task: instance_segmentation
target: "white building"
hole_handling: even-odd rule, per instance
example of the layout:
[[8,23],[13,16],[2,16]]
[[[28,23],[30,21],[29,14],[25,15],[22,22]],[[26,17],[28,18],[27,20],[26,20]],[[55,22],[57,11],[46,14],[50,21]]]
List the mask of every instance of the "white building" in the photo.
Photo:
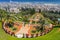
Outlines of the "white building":
[[14,12],[17,13],[19,12],[19,9],[17,8],[10,8],[10,12]]

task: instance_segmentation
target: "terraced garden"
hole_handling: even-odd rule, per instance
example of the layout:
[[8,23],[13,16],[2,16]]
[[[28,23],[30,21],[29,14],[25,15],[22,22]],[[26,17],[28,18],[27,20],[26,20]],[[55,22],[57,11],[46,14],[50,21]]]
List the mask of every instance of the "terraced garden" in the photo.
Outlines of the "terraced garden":
[[[34,13],[31,15],[31,14],[27,14],[23,12],[23,13],[14,14],[12,13],[12,14],[8,14],[3,11],[1,11],[2,12],[2,14],[0,13],[1,15],[0,16],[1,20],[0,20],[1,22],[0,22],[0,40],[60,40],[60,26],[55,26],[52,31],[49,32],[49,33],[46,34],[47,35],[39,36],[39,37],[33,37],[33,38],[17,38],[18,37],[12,36],[5,32],[2,27],[2,22],[5,22],[6,21],[6,24],[8,24],[8,27],[10,26],[10,29],[15,31],[16,29],[14,27],[16,26],[18,30],[19,29],[20,30],[18,34],[20,33],[24,34],[25,32],[26,31],[27,34],[27,31],[29,32],[31,32],[31,30],[28,30],[28,28],[31,28],[27,26],[26,25],[32,24],[33,25],[34,24],[35,25],[36,24],[37,25],[38,24],[39,26],[34,26],[34,28],[37,29],[32,32],[35,34],[34,31],[36,32],[39,33],[39,32],[47,32],[45,30],[49,29],[51,27],[49,26],[52,23],[52,24],[55,23],[47,17],[45,17],[41,13]],[[25,22],[25,26],[21,28],[21,30],[19,29],[19,27],[18,27],[19,25],[18,24],[22,23],[22,22]],[[14,24],[15,22],[18,22],[18,23],[16,23],[16,25],[14,26],[13,24]],[[46,25],[46,26],[43,26],[43,25]],[[6,14],[4,15],[4,14]],[[25,30],[25,29],[27,29]],[[11,32],[9,31],[9,32]],[[29,10],[30,11],[30,10]],[[26,12],[26,11],[25,12]],[[28,12],[29,13],[29,12]],[[12,26],[13,25],[13,26]],[[17,26],[16,25],[17,25]],[[25,27],[26,26],[26,27]],[[36,28],[35,28],[36,27]],[[38,28],[38,29],[37,28]],[[42,29],[41,29],[42,28]],[[39,29],[39,30],[38,30]],[[8,31],[8,30],[7,30]],[[27,31],[26,31],[27,30]],[[37,30],[37,31],[36,31]],[[39,32],[38,31],[39,31]]]
[[51,32],[43,36],[38,37],[34,38],[17,38],[13,36],[11,36],[8,34],[6,34],[2,28],[2,25],[0,21],[0,40],[60,40],[60,28],[59,27],[55,27]]

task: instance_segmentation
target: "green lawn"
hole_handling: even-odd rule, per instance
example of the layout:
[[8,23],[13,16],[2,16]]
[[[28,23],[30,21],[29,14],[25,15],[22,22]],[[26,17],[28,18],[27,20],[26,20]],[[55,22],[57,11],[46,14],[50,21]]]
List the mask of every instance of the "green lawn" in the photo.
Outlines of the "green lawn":
[[6,34],[2,28],[1,21],[0,23],[0,40],[60,40],[60,31],[58,30],[59,28],[58,27],[54,28],[51,32],[43,36],[38,37],[34,38],[18,38],[11,36],[8,34]]

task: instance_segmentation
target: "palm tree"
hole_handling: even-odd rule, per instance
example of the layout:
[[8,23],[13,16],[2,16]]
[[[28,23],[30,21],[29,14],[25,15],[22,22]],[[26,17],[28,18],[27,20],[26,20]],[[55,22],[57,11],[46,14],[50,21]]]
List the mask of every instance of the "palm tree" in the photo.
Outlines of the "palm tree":
[[44,26],[43,25],[45,24],[45,20],[42,20],[42,25],[40,26],[42,26],[40,30],[41,30],[41,33],[44,29]]

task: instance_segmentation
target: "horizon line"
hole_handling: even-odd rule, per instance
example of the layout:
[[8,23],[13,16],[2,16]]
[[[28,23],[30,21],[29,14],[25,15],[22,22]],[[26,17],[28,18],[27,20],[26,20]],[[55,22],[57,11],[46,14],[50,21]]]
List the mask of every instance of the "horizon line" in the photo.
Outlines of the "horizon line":
[[[41,3],[52,4],[60,4],[60,3],[50,2],[37,2],[33,1],[35,2],[24,2],[27,3]],[[23,2],[13,1],[9,1],[9,3],[13,3],[15,2],[15,3],[19,2],[17,3],[25,3]],[[7,1],[2,1],[4,2],[0,2],[1,3],[6,2],[4,3],[8,3]]]

